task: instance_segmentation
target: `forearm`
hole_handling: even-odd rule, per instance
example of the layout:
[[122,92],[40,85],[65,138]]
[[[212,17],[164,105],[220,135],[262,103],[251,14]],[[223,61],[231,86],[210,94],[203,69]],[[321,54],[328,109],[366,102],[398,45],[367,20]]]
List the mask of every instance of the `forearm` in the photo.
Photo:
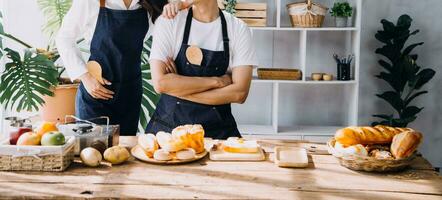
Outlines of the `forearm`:
[[248,90],[245,90],[241,87],[236,86],[238,85],[233,84],[219,89],[214,89],[202,92],[179,97],[183,99],[198,103],[210,105],[220,105],[234,103],[244,103],[248,95]]
[[221,87],[220,81],[215,77],[192,77],[184,76],[172,73],[168,74],[164,74],[154,85],[157,92],[162,93],[168,94],[174,96],[185,96],[197,93],[200,93],[209,90]]
[[210,105],[220,105],[232,103],[244,103],[248,95],[250,87],[252,76],[252,67],[240,67],[233,69],[232,78],[233,83],[225,87],[210,90],[206,91],[185,96],[181,96],[179,97],[193,102],[195,102]]

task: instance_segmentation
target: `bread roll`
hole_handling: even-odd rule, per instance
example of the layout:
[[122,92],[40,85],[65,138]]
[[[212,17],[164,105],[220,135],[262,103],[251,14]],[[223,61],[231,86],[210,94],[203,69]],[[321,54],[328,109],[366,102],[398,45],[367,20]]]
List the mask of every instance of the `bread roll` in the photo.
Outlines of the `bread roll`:
[[172,137],[177,140],[181,140],[186,146],[187,147],[192,148],[197,152],[195,153],[200,153],[204,151],[204,130],[202,126],[198,124],[194,125],[189,125],[179,126],[175,128],[172,132]]
[[179,151],[187,147],[183,141],[178,139],[173,138],[171,134],[170,133],[162,132],[158,132],[156,136],[159,146],[163,149],[169,152],[174,152]]
[[395,135],[400,133],[404,131],[408,131],[413,129],[405,128],[397,128],[379,125],[374,127],[349,127],[338,130],[335,135],[335,140],[345,146],[350,146],[358,144],[383,144],[390,143]]
[[172,160],[172,155],[167,151],[163,149],[160,149],[154,152],[154,156],[153,156],[155,160],[163,161],[167,161]]
[[202,126],[203,125],[195,124],[197,125],[193,125],[189,130],[190,137],[191,139],[188,145],[189,145],[189,147],[194,149],[196,152],[197,153],[201,153],[205,151],[204,138],[205,132]]
[[391,152],[383,150],[375,149],[370,152],[370,156],[375,158],[378,159],[394,159],[394,158],[391,153]]
[[196,154],[195,150],[191,148],[188,148],[184,149],[180,151],[176,152],[176,155],[177,159],[182,160],[187,160],[195,158]]
[[347,147],[344,146],[338,142],[336,142],[335,145],[335,151],[344,156],[360,156],[364,157],[368,156],[368,152],[366,148],[362,145],[360,144],[354,145]]
[[391,144],[391,152],[396,159],[406,158],[407,157],[413,154],[413,153],[418,147],[422,141],[422,135],[420,132],[412,131],[405,131],[395,136]]
[[138,143],[140,147],[144,150],[146,155],[151,158],[153,157],[153,153],[159,148],[155,135],[148,133],[150,134],[142,134],[138,136]]

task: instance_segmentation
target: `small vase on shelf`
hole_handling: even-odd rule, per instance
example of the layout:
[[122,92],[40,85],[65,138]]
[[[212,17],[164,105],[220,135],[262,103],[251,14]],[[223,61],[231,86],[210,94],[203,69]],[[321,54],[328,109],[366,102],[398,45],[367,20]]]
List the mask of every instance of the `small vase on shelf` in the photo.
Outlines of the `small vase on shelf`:
[[335,17],[335,26],[338,27],[347,27],[348,22],[348,18],[346,17]]

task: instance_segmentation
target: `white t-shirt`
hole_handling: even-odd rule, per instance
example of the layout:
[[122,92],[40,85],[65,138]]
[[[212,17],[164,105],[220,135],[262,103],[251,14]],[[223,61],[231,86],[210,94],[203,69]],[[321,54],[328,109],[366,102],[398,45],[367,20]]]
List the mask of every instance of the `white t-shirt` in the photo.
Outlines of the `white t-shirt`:
[[[168,57],[176,58],[181,46],[183,40],[186,18],[187,18],[188,10],[183,10],[173,19],[167,19],[163,17],[159,17],[155,23],[155,28],[153,32],[153,42],[151,50],[150,60],[157,60],[166,61]],[[229,40],[230,58],[229,71],[234,67],[243,66],[257,66],[258,64],[253,43],[250,29],[244,22],[228,13],[223,12],[226,20]],[[208,23],[203,23],[193,18],[188,43],[190,45],[196,45],[201,48],[213,51],[220,51],[224,50],[222,32],[221,18],[219,17],[215,20]]]

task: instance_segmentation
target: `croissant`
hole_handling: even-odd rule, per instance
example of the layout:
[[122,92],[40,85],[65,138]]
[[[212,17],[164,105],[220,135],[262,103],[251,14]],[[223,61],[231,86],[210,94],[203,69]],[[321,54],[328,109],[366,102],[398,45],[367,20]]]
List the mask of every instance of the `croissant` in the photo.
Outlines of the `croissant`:
[[407,131],[414,131],[409,128],[398,128],[380,125],[378,125],[374,127],[349,127],[338,130],[335,135],[335,140],[345,146],[349,146],[359,144],[367,145],[368,144],[386,144],[392,142],[394,136],[402,132]]

